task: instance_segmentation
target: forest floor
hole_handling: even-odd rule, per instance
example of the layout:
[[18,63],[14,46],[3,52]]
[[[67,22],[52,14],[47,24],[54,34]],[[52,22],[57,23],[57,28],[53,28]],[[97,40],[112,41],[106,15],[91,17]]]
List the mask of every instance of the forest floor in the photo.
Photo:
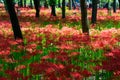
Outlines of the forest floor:
[[40,12],[40,18],[35,18],[35,11],[34,9],[26,8],[20,8],[21,13],[18,17],[24,39],[23,40],[14,40],[14,38],[11,25],[9,18],[9,16],[4,9],[5,8],[0,8],[0,80],[20,80],[18,79],[27,80],[65,80],[83,80],[81,79],[90,80],[119,80],[120,78],[120,23],[120,12],[119,10],[115,13],[108,14],[106,9],[99,9],[98,12],[97,20],[97,24],[93,25],[90,24],[91,14],[91,9],[88,9],[88,15],[90,27],[90,36],[85,36],[87,35],[82,34],[80,16],[80,11],[78,10],[67,10],[66,13],[66,18],[64,19],[61,18],[61,9],[57,7],[57,17],[50,16],[50,9],[46,9],[42,8]]

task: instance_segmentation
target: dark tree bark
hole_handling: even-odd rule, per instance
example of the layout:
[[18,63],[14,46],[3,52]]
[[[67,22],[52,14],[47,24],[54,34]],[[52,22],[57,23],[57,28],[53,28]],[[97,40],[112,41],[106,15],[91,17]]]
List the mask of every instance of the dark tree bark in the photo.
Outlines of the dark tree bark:
[[112,16],[111,15],[111,9],[110,0],[108,0],[108,7],[107,5],[108,15]]
[[76,9],[76,6],[74,0],[72,0],[73,9]]
[[12,26],[12,27],[14,34],[14,38],[17,39],[23,39],[22,33],[20,27],[18,19],[15,11],[13,1],[11,0],[6,0],[7,7],[10,18]]
[[0,3],[2,3],[2,0],[0,0]]
[[111,8],[110,4],[110,0],[108,0],[107,10],[108,9],[109,10]]
[[47,0],[45,0],[44,5],[45,8],[48,8],[48,4]]
[[80,2],[81,6],[80,4],[81,10],[81,16],[82,28],[82,32],[88,34],[89,36],[89,29],[87,16],[87,9],[86,0],[80,0]]
[[24,7],[26,7],[26,0],[24,0]]
[[20,0],[20,7],[23,7],[23,0]]
[[72,10],[72,0],[69,0],[69,10]]
[[65,18],[65,0],[62,0],[62,18]]
[[39,10],[40,6],[40,0],[34,0],[35,9],[36,11],[36,15],[35,15],[38,19],[39,15],[40,9]]
[[51,14],[52,16],[56,16],[56,0],[49,0],[49,3],[51,7]]
[[61,3],[60,2],[61,0],[58,0],[58,7],[60,8],[61,7]]
[[120,8],[120,0],[118,0],[119,4],[119,10]]
[[51,9],[51,14],[52,16],[56,16],[56,12],[55,5],[51,5],[52,11]]
[[97,19],[97,0],[92,0],[92,21],[91,19],[92,24],[95,24]]
[[113,12],[116,13],[116,0],[113,0]]
[[33,8],[33,5],[32,0],[30,0],[30,8]]
[[7,13],[7,11],[6,0],[3,0],[4,6]]

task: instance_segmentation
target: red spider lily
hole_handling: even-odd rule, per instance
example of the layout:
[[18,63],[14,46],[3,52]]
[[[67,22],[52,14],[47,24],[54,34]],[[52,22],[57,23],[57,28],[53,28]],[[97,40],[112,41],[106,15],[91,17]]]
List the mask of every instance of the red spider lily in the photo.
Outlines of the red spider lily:
[[43,63],[43,64],[34,63],[30,65],[32,74],[40,74],[44,72],[47,67],[48,69],[48,66]]
[[24,41],[21,39],[17,39],[16,42],[18,43],[22,43]]
[[58,47],[61,49],[70,50],[74,49],[74,46],[69,44],[62,44]]
[[92,73],[87,70],[83,70],[81,73],[81,75],[85,76],[83,77],[88,77],[92,75]]
[[[110,71],[115,71],[115,72],[120,70],[120,63],[116,61],[118,61],[119,60],[115,60],[113,59],[109,61],[105,61],[101,64],[103,64],[103,69]],[[112,61],[112,65],[111,63]]]
[[9,55],[10,54],[10,50],[1,50],[0,53],[0,55]]
[[3,39],[5,38],[1,36],[1,38],[0,42],[3,42],[1,43],[0,44],[0,55],[6,55],[10,54],[10,45],[6,39]]
[[69,28],[65,26],[61,29],[60,34],[65,36],[68,35],[79,34],[79,30],[75,30],[74,28]]
[[66,17],[70,20],[68,21],[74,22],[78,22],[80,19],[80,17],[75,15],[71,15],[73,16],[68,16]]
[[102,67],[98,65],[93,68],[95,69],[93,70],[98,71],[102,69]]
[[80,44],[89,44],[89,40],[90,42],[89,36],[87,36],[84,34],[79,34],[81,35],[76,35],[72,36],[73,39],[72,40],[77,43]]
[[53,52],[51,52],[47,55],[42,57],[43,60],[49,59],[53,59],[56,58],[57,53]]
[[15,71],[20,71],[21,69],[25,69],[27,67],[24,65],[18,65],[15,69]]
[[29,80],[30,78],[30,76],[26,76],[21,78],[23,79],[21,80]]
[[34,50],[35,50],[37,45],[35,44],[30,44],[25,47],[27,51],[30,51],[28,52],[33,53],[34,52],[35,54]]
[[72,72],[71,75],[75,80],[82,80],[83,76],[78,72]]
[[[10,22],[6,21],[2,21],[1,23],[0,21],[0,28],[4,28],[7,29],[11,27]],[[7,15],[6,17],[8,17]],[[7,26],[6,27],[6,25],[7,25]]]
[[5,73],[10,76],[11,79],[15,79],[22,78],[22,75],[19,73],[15,71],[11,70],[6,70]]
[[115,73],[114,71],[114,76],[120,76],[120,71],[116,71]]
[[0,80],[7,80],[7,78],[1,77],[0,76]]
[[[113,45],[119,41],[115,38],[112,38],[112,34],[111,33],[107,33],[107,34],[102,35],[98,37],[95,37],[94,39],[94,43],[92,40],[91,45],[94,49],[104,49],[108,47],[108,48],[113,49]],[[107,37],[107,35],[108,35],[108,36]]]
[[120,54],[120,49],[115,49],[110,52],[105,54],[105,56],[106,56],[108,60],[103,61],[102,65],[103,63],[102,68],[103,69],[110,71],[113,71],[115,75],[118,75],[120,70],[120,60],[119,62]]
[[91,24],[90,26],[91,28],[95,28],[96,26],[96,24]]
[[31,25],[30,22],[20,22],[21,28],[26,28]]
[[45,63],[44,61],[44,63],[40,63],[39,65],[39,63],[35,63],[31,64],[31,72],[34,74],[38,74],[38,73],[40,74],[44,74],[44,76],[48,77],[48,80],[54,78],[56,80],[57,77],[61,78],[59,77],[64,77],[64,79],[70,78],[70,76],[74,76],[74,78],[78,78],[81,79],[81,77],[80,73],[78,74],[76,74],[77,72],[76,73],[72,72],[71,74],[71,70],[73,70],[70,68],[74,68],[74,66],[70,66],[69,64],[69,66],[65,66],[61,64],[46,63]]
[[76,56],[80,54],[79,52],[73,52],[68,56],[73,57],[71,56]]
[[60,54],[56,56],[57,60],[61,61],[65,61],[65,62],[69,60],[68,54],[65,52],[60,51]]
[[8,40],[9,44],[13,45],[17,45],[18,43],[16,41]]
[[50,59],[50,56],[48,55],[42,57],[43,60]]

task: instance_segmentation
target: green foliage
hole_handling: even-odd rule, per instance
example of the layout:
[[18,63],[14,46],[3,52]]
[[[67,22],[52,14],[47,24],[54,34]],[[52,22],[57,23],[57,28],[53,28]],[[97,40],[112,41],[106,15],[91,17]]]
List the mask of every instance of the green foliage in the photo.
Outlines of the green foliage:
[[110,79],[113,74],[113,72],[109,72],[104,70],[100,70],[102,71],[96,72],[95,77],[96,80],[101,80],[99,79],[106,80],[110,80]]
[[22,50],[24,51],[18,52],[13,52],[9,55],[15,60],[22,60],[22,57],[26,55],[26,51]]
[[[104,57],[103,56],[103,50],[99,50],[95,51],[85,48],[80,48],[78,51],[80,54],[72,58],[72,64],[76,65],[81,66],[82,70],[83,69],[91,70],[91,67],[93,67],[97,65],[101,65],[101,63]],[[76,59],[78,60],[73,60]]]
[[100,30],[107,29],[116,28],[120,28],[120,22],[115,22],[111,20],[107,20],[105,21],[101,22],[103,23],[98,23],[95,28],[96,29]]
[[56,0],[49,0],[49,5],[56,5]]
[[24,45],[27,45],[27,40],[26,37],[23,41]]

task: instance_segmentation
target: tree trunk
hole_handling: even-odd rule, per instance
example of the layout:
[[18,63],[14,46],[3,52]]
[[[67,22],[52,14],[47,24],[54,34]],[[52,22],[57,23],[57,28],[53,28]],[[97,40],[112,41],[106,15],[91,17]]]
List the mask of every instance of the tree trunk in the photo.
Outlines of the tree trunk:
[[56,14],[55,5],[51,5],[52,11],[51,9],[51,14],[52,16],[56,16]]
[[12,27],[14,34],[14,38],[17,39],[23,39],[21,30],[20,29],[19,21],[18,20],[14,7],[12,0],[6,0],[7,7],[10,18],[12,26]]
[[81,10],[81,16],[82,28],[82,32],[88,34],[89,36],[89,29],[87,16],[87,8],[86,1],[84,0],[80,0],[80,2],[81,6],[80,4]]
[[110,0],[108,0],[108,5],[107,9],[108,11],[108,15],[112,16],[111,15],[111,9]]
[[73,9],[76,9],[76,6],[74,0],[72,0]]
[[95,24],[97,19],[97,0],[92,0],[92,21],[91,19],[92,24]]
[[48,5],[47,0],[45,0],[44,5],[45,8],[48,8]]
[[3,0],[4,6],[7,13],[7,7],[6,0]]
[[120,0],[118,0],[119,4],[119,10],[120,8]]
[[36,15],[35,15],[38,19],[39,15],[40,9],[39,10],[40,6],[40,0],[34,0],[34,4],[36,11]]
[[116,13],[116,0],[113,0],[113,12]]
[[24,7],[26,7],[26,0],[24,0]]
[[65,18],[65,0],[62,0],[62,18]]
[[32,0],[30,0],[30,8],[33,8],[33,5]]
[[69,0],[69,10],[72,10],[72,0]]
[[23,0],[20,0],[20,7],[23,7]]
[[60,8],[61,7],[61,3],[60,2],[61,0],[58,0],[58,7]]

